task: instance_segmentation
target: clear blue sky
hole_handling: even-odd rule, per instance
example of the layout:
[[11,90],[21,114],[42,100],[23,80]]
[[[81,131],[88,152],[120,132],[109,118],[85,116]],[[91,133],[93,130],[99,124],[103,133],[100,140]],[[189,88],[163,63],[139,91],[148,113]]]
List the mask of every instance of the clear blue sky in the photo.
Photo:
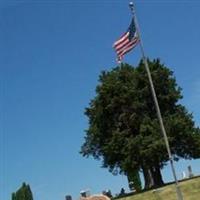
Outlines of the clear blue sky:
[[[101,169],[101,162],[84,158],[79,153],[80,147],[83,142],[84,132],[88,125],[87,120],[83,113],[90,100],[94,96],[99,74],[103,70],[108,70],[116,66],[115,59],[115,54],[112,48],[113,43],[127,28],[131,18],[127,0],[59,0],[38,0],[34,1],[28,0],[0,0],[0,90],[0,118],[1,122],[0,137],[0,200],[10,200],[12,193],[25,181],[31,185],[35,200],[63,200],[66,194],[73,194],[74,200],[78,198],[80,190],[89,188],[93,194],[108,188],[115,194],[123,187],[127,188],[127,181],[125,176],[114,176],[105,169]],[[183,89],[184,98],[182,102],[193,114],[196,125],[200,125],[200,65],[199,61],[200,55],[200,1],[194,0],[168,0],[163,1],[155,0],[137,0],[136,5],[146,53],[151,58],[159,58],[174,71],[178,83]],[[186,170],[187,165],[191,164],[195,174],[200,174],[200,160],[183,162],[176,163],[177,173],[180,178],[181,171]],[[141,56],[138,47],[126,56],[125,61],[136,66]],[[169,166],[163,170],[163,176],[165,181],[173,180]]]

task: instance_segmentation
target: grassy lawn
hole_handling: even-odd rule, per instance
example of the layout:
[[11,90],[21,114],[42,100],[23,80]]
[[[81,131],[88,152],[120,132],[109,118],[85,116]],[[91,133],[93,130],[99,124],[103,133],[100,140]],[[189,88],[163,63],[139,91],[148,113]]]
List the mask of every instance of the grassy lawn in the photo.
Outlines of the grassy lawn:
[[[156,190],[152,190],[138,194],[137,194],[119,199],[122,200],[177,200],[175,188],[175,185],[173,184],[166,186],[160,188]],[[180,187],[183,194],[183,196],[184,200],[200,200],[200,177],[196,177],[198,178],[195,178],[181,182],[180,183]]]

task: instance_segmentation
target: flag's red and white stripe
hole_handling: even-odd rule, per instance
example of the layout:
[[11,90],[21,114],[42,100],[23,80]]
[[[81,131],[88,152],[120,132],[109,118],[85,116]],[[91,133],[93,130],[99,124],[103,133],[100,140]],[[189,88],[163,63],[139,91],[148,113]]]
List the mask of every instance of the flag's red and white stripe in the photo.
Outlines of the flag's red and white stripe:
[[137,44],[139,40],[137,36],[134,36],[130,41],[129,36],[130,32],[127,32],[121,36],[114,44],[113,46],[116,52],[118,57],[118,61],[121,61],[123,57],[124,53],[125,54],[134,48]]

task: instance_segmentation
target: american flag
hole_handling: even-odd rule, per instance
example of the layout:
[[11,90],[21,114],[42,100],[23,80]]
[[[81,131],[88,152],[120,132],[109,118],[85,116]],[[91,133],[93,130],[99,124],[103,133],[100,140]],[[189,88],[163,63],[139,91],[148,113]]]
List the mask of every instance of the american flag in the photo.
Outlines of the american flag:
[[124,54],[128,53],[130,51],[138,44],[139,40],[134,22],[134,19],[132,19],[131,23],[127,31],[115,42],[113,46],[117,54],[118,60],[120,62],[122,61]]

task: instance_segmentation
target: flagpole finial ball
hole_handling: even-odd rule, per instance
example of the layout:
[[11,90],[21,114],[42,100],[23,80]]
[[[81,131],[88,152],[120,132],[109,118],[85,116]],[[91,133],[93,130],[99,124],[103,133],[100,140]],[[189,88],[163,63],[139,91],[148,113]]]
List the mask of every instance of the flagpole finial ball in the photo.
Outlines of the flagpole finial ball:
[[131,8],[134,6],[133,2],[130,2],[129,5]]

